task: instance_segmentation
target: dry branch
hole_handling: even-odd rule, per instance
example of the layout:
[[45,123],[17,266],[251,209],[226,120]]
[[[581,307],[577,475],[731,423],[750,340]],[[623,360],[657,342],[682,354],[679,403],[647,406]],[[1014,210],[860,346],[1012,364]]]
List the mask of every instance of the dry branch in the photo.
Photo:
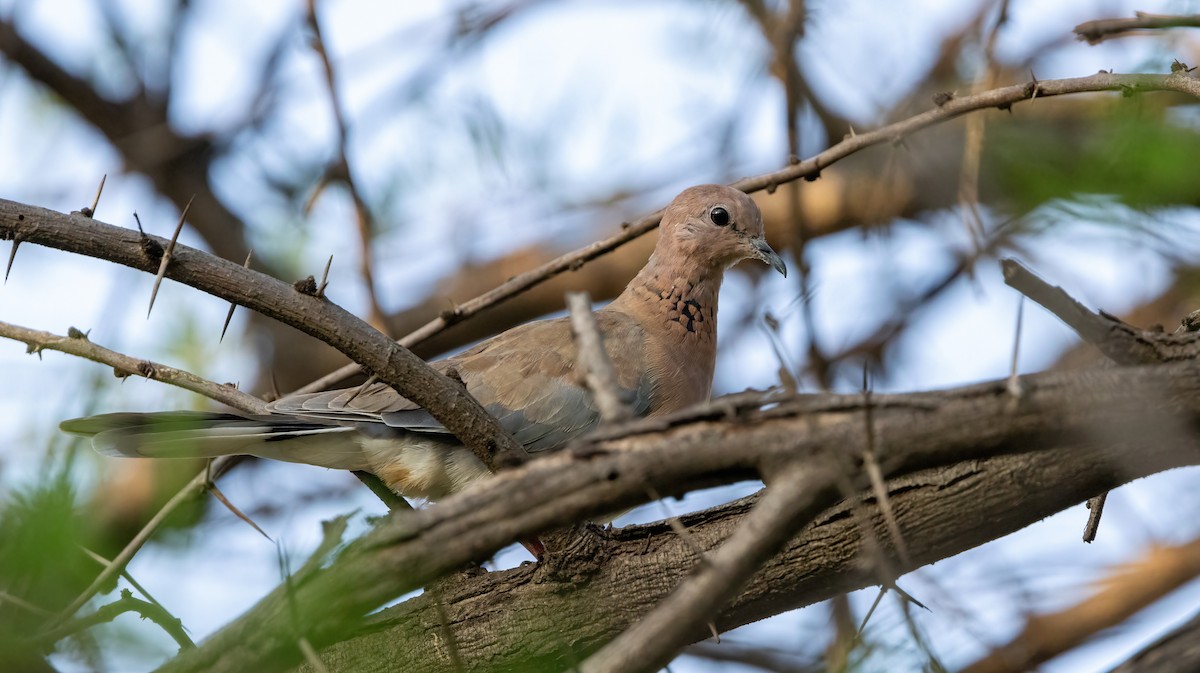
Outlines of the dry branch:
[[[1120,91],[1126,94],[1150,91],[1172,91],[1200,98],[1200,80],[1182,71],[1166,75],[1120,74],[1102,72],[1086,77],[1028,82],[960,97],[951,97],[933,109],[869,132],[849,135],[840,142],[809,158],[777,171],[737,181],[731,185],[748,193],[764,190],[772,192],[781,185],[801,179],[816,180],[823,169],[850,155],[875,145],[898,142],[913,133],[971,112],[991,108],[1010,110],[1014,104],[1037,97],[1043,98],[1089,92]],[[454,324],[611,251],[655,229],[661,219],[662,209],[626,226],[617,234],[556,258],[534,269],[520,274],[503,284],[449,310],[399,340],[405,348],[411,348]],[[335,385],[361,371],[357,364],[349,364],[303,387],[296,392],[314,392]]]
[[0,336],[25,343],[30,353],[39,353],[44,350],[58,351],[110,366],[118,377],[139,376],[168,383],[199,394],[250,414],[268,413],[265,402],[238,390],[231,385],[221,385],[197,376],[189,372],[158,363],[126,355],[103,347],[90,341],[85,333],[72,328],[67,337],[7,323],[0,321]]
[[570,322],[577,349],[577,367],[582,370],[585,384],[591,393],[599,411],[602,420],[607,423],[626,421],[633,417],[628,401],[622,399],[615,372],[603,345],[603,336],[600,332],[593,313],[590,298],[586,292],[567,294]]
[[[221,298],[243,305],[327,342],[355,361],[363,363],[402,394],[428,410],[489,466],[494,466],[498,457],[507,462],[520,462],[525,452],[461,387],[433,370],[422,360],[338,306],[265,275],[184,245],[177,245],[166,276]],[[117,227],[79,215],[68,215],[0,199],[0,239],[15,239],[95,257],[151,273],[157,269],[166,240]]]
[[1106,356],[1117,364],[1134,365],[1193,360],[1200,356],[1200,332],[1167,333],[1161,330],[1144,330],[1129,325],[1109,314],[1092,312],[1059,287],[1050,285],[1015,260],[1005,259],[1000,262],[1006,283],[1045,308],[1078,333],[1083,340],[1095,346]]
[[[323,647],[352,633],[357,618],[382,603],[488,555],[517,538],[530,536],[644,501],[647,486],[668,494],[748,478],[763,466],[808,460],[835,446],[853,455],[863,450],[860,396],[799,397],[762,411],[742,413],[735,423],[725,419],[726,405],[716,405],[676,417],[630,424],[500,475],[428,509],[393,518],[347,548],[328,568],[287,592],[280,588],[196,650],[173,660],[163,671],[279,670],[298,663],[294,629],[299,628],[315,647]],[[873,408],[878,430],[890,440],[877,450],[881,466],[889,479],[924,470],[1019,453],[1054,455],[1065,471],[1050,492],[1080,481],[1098,491],[1162,469],[1200,462],[1200,440],[1186,428],[1200,419],[1200,366],[1188,364],[1029,376],[1024,381],[1025,394],[1015,406],[1003,381],[935,393],[875,396]],[[1049,512],[1015,505],[1030,496],[1028,484],[1021,482],[1011,511],[992,510],[990,517],[1028,525]],[[587,573],[551,558],[542,572],[584,579]],[[601,645],[576,639],[545,644],[559,653]],[[584,554],[593,569],[597,559],[611,560],[611,550],[599,545]],[[975,545],[991,537],[988,531],[960,536],[957,544]],[[741,615],[747,621],[767,616],[771,611],[761,602]],[[916,563],[934,560],[919,554],[914,531],[904,531]],[[300,626],[280,618],[289,604],[300,617]],[[468,657],[464,634],[457,632],[461,654]],[[513,647],[526,652],[534,645],[524,640]],[[558,619],[558,609],[539,608]],[[949,522],[930,521],[926,524],[940,528]],[[833,492],[814,484],[816,494]]]
[[1074,30],[1079,40],[1086,41],[1090,44],[1096,44],[1110,38],[1121,37],[1128,33],[1182,27],[1200,27],[1200,15],[1181,16],[1159,15],[1137,12],[1134,18],[1119,18],[1088,21],[1077,25]]

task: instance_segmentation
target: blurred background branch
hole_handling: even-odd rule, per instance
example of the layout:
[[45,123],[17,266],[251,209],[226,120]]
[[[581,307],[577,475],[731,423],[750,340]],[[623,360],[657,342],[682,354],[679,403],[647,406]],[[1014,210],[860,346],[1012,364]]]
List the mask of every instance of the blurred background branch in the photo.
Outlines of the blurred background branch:
[[[403,3],[367,11],[350,3],[147,3],[136,0],[0,1],[0,196],[65,212],[89,205],[101,174],[109,175],[97,217],[132,228],[135,209],[149,234],[167,235],[194,194],[181,241],[239,264],[253,246],[258,270],[288,281],[314,274],[335,254],[329,297],[398,336],[442,321],[415,350],[428,358],[561,308],[566,290],[586,290],[596,302],[615,296],[650,254],[651,233],[499,303],[470,303],[512,278],[613,234],[687,185],[760,175],[924,111],[989,89],[1108,72],[1194,75],[1200,44],[1192,3],[1005,2],[869,4],[776,0],[668,0],[601,7],[542,0]],[[1104,309],[1137,328],[1171,325],[1196,308],[1200,134],[1194,97],[1125,92],[1050,98],[970,115],[817,167],[820,178],[757,193],[772,244],[803,272],[784,282],[747,267],[732,272],[723,301],[717,392],[784,384],[799,391],[856,391],[865,364],[882,392],[944,387],[1008,374],[1014,301],[993,261],[1017,253],[1092,309]],[[48,354],[41,363],[15,344],[0,352],[6,425],[0,430],[0,490],[5,522],[28,522],[0,551],[0,617],[62,608],[96,576],[78,545],[115,557],[195,474],[199,466],[149,461],[101,461],[55,434],[57,420],[90,412],[204,406],[201,397],[132,378],[115,386],[107,370]],[[1068,606],[1082,583],[1155,541],[1179,545],[1197,535],[1188,471],[1114,491],[1101,537],[1083,556],[1074,545],[1083,515],[1068,514],[908,578],[934,612],[911,619],[883,604],[845,657],[858,665],[920,668],[934,658],[964,666],[1018,631],[1025,616]],[[24,245],[0,296],[0,319],[56,335],[76,324],[110,347],[258,394],[295,389],[345,364],[346,359],[302,333],[240,310],[220,347],[217,334],[228,306],[166,284],[151,320],[140,315],[148,279]],[[222,489],[282,545],[277,549],[206,498],[185,498],[128,570],[201,640],[279,581],[277,567],[312,550],[317,520],[360,507],[371,516],[385,509],[352,478],[289,466],[255,464],[222,480]],[[64,641],[53,655],[23,665],[145,670],[173,654],[174,640],[127,615]],[[1166,599],[1048,670],[1105,670],[1191,616]],[[804,610],[747,627],[729,637],[801,663],[822,660],[828,612]],[[1094,366],[1102,357],[1041,311],[1027,311],[1020,370]],[[702,509],[759,488],[754,482],[679,502],[681,508]],[[875,595],[851,595],[842,621],[856,622]],[[688,657],[671,670],[712,671],[713,662]],[[656,508],[621,522],[662,518]],[[479,308],[470,320],[456,317],[459,307]],[[517,564],[507,551],[495,567]]]

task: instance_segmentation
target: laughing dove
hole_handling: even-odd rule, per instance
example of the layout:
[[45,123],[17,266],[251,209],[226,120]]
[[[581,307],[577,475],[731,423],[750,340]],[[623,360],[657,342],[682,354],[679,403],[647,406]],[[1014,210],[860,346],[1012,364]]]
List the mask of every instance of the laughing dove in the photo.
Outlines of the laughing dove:
[[[90,437],[96,450],[113,456],[202,457],[242,454],[332,468],[372,472],[401,496],[436,500],[456,492],[488,474],[487,468],[430,414],[382,383],[361,390],[347,389],[286,397],[270,404],[270,415],[253,416],[203,412],[116,413],[63,421],[63,431]],[[647,264],[613,302],[595,314],[621,390],[638,416],[663,415],[709,399],[715,365],[717,299],[725,269],[744,259],[754,257],[786,275],[784,263],[764,239],[760,210],[744,192],[721,185],[703,185],[684,190],[663,213],[660,239]],[[531,453],[554,451],[598,425],[600,414],[576,371],[576,347],[567,317],[518,326],[431,366],[444,373],[454,368],[470,393]]]

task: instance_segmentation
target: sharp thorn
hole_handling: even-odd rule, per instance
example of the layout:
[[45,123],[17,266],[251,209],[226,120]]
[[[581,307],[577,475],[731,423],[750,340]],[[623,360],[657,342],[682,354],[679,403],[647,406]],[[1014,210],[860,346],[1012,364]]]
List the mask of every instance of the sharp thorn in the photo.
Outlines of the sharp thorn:
[[194,199],[194,194],[182,210],[180,217],[171,239],[163,255],[160,265],[153,287],[147,314],[148,319],[153,307],[158,290],[167,270],[178,238],[181,232],[188,211]]
[[322,297],[324,296],[324,290],[326,289],[328,282],[328,276],[332,263],[333,255],[330,256],[324,268],[322,277],[315,296]]
[[94,217],[104,187],[106,182],[107,174],[104,174],[100,182],[89,211],[88,217]]
[[7,263],[4,279],[4,283],[6,284],[10,274],[21,239],[18,237],[14,236],[13,243]]
[[[223,342],[224,337],[230,324],[232,318],[237,305],[233,301],[231,303],[224,321],[219,340],[219,343]],[[246,257],[243,267],[248,269],[252,257],[253,251],[251,248]]]

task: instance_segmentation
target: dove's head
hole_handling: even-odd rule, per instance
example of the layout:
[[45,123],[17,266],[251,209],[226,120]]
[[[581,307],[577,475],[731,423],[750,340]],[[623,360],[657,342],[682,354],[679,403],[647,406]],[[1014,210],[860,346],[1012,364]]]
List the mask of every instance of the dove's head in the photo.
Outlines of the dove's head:
[[713,269],[723,270],[744,259],[751,258],[763,261],[777,271],[786,276],[786,266],[780,257],[767,243],[764,237],[764,226],[759,208],[749,196],[742,191],[723,185],[701,185],[686,189],[667,207],[662,217],[660,247],[667,245],[677,254],[686,255],[688,259]]

